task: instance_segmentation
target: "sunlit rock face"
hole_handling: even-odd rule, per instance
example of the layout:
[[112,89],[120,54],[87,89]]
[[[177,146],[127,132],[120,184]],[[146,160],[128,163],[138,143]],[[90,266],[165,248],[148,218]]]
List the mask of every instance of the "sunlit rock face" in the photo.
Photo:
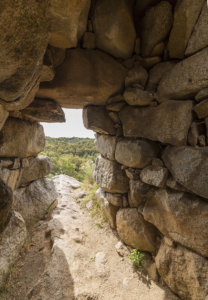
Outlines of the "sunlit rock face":
[[60,1],[50,0],[39,2],[31,0],[26,3],[2,0],[0,16],[0,181],[0,230],[4,236],[0,241],[0,264],[8,271],[4,250],[10,246],[6,241],[5,231],[9,226],[14,229],[13,239],[16,251],[10,253],[13,260],[17,257],[24,234],[17,239],[16,222],[25,233],[25,226],[21,216],[14,211],[14,206],[27,221],[28,214],[35,214],[39,220],[50,205],[56,202],[57,196],[53,183],[44,177],[50,172],[51,164],[49,158],[37,155],[44,150],[45,140],[43,129],[39,122],[65,122],[63,108],[83,108],[83,122],[85,127],[96,132],[95,144],[100,154],[95,163],[94,179],[100,188],[96,193],[97,200],[108,217],[110,226],[118,231],[120,238],[131,247],[150,252],[156,258],[154,268],[173,291],[185,300],[204,300],[207,295],[207,239],[208,231],[206,223],[208,211],[207,165],[208,149],[208,26],[207,19],[208,11],[206,1],[180,0],[117,1],[102,0]]

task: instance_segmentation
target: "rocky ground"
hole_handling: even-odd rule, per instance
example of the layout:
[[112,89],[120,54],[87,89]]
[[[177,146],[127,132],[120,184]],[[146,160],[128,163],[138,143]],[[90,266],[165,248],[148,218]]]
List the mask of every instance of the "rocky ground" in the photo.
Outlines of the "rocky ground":
[[0,299],[7,300],[93,300],[99,299],[132,300],[175,300],[180,299],[159,279],[156,284],[149,278],[147,270],[153,262],[149,255],[145,253],[145,259],[139,268],[134,267],[131,261],[127,258],[127,254],[131,249],[125,246],[117,252],[115,247],[120,240],[116,231],[111,229],[107,223],[102,225],[95,220],[91,218],[88,210],[80,206],[75,199],[80,190],[79,183],[64,176],[58,176],[54,181],[59,193],[59,203],[51,215],[44,220],[38,222],[34,227],[34,235],[30,244],[30,248],[26,255],[20,256],[14,267],[13,273],[8,284],[9,288],[7,293]]

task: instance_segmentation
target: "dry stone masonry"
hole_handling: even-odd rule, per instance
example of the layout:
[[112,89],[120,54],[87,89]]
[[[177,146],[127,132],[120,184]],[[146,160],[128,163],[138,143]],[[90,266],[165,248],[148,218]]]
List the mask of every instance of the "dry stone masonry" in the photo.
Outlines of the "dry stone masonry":
[[[58,197],[53,182],[44,177],[50,172],[51,164],[49,159],[38,155],[45,147],[45,138],[43,129],[39,122],[65,122],[63,108],[83,108],[83,121],[85,128],[95,131],[95,144],[100,154],[95,163],[94,179],[100,187],[96,193],[96,199],[100,202],[112,228],[117,230],[124,243],[141,251],[150,252],[156,262],[150,271],[151,278],[156,278],[158,273],[169,287],[184,300],[204,300],[208,295],[208,220],[208,29],[208,9],[206,0],[128,0],[34,1],[10,1],[2,0],[0,15],[0,124],[0,285],[3,271],[7,274],[9,266],[5,257],[13,264],[23,242],[26,230],[25,224],[32,216],[39,220]],[[20,228],[21,236],[16,233]]]

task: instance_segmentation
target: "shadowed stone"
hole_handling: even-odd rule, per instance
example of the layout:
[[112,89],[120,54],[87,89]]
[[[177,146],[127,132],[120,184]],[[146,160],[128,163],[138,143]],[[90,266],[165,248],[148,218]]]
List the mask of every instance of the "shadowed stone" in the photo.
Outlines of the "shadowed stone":
[[168,47],[170,58],[178,58],[183,59],[185,53],[186,47],[195,25],[199,16],[204,3],[204,0],[193,1],[194,0],[180,0],[182,1],[177,1],[177,3],[174,12],[174,18],[173,27],[171,31],[169,40]]
[[21,185],[23,185],[30,182],[44,177],[49,174],[52,168],[52,164],[49,157],[42,155],[38,155],[38,156],[29,160],[29,166],[25,168],[24,167],[23,176],[21,181]]
[[94,13],[92,19],[93,26],[96,38],[96,46],[100,49],[112,55],[112,56],[125,59],[131,57],[134,47],[135,40],[136,38],[136,34],[134,26],[131,1],[125,0],[98,0],[96,3]]
[[14,205],[14,209],[21,214],[25,221],[31,220],[31,216],[35,220],[40,220],[46,213],[51,204],[58,199],[58,194],[55,188],[55,186],[52,180],[47,178],[43,178],[35,181],[31,183],[26,187],[21,188],[16,190],[14,193],[15,200]]
[[149,164],[153,158],[158,157],[160,154],[160,149],[157,144],[151,141],[139,139],[138,140],[125,138],[120,138],[117,143],[115,154],[115,159],[120,163],[126,166],[133,168],[143,168]]
[[116,220],[117,228],[118,233],[123,242],[132,247],[143,251],[154,252],[156,248],[156,232],[154,226],[144,220],[143,216],[138,211],[136,208],[124,208],[126,209],[119,210],[116,216]]
[[64,48],[69,48],[76,47],[78,40],[80,40],[83,34],[87,27],[87,22],[90,5],[90,0],[72,1],[62,0],[56,1],[58,0],[52,0],[50,8],[51,26],[51,32],[49,44],[55,47]]
[[83,109],[83,123],[86,129],[90,129],[96,132],[103,134],[108,134],[115,135],[116,131],[114,127],[114,123],[110,117],[109,116],[105,106],[98,106],[100,107],[92,106],[88,106]]
[[37,98],[48,99],[53,99],[60,104],[62,108],[82,108],[86,105],[90,104],[99,105],[105,105],[108,98],[111,96],[122,92],[124,87],[124,81],[128,70],[106,53],[98,50],[85,50],[76,48],[78,49],[70,49],[66,50],[66,56],[64,62],[56,68],[56,75],[52,83],[47,82],[41,83],[40,88],[36,96]]
[[208,47],[194,55],[189,57],[178,63],[170,70],[166,73],[164,75],[160,81],[157,91],[156,97],[159,102],[165,101],[169,99],[178,100],[184,100],[188,99],[189,100],[194,98],[198,92],[207,87],[208,83],[208,59],[207,61],[208,53]]
[[95,136],[95,142],[94,142],[97,149],[104,157],[109,159],[111,160],[115,160],[115,152],[117,141],[118,138],[114,136],[104,135],[102,135],[98,133],[96,133]]
[[149,10],[147,12],[142,20],[141,41],[141,53],[142,57],[147,57],[151,54],[155,47],[156,46],[165,39],[168,33],[171,28],[173,20],[172,11],[172,6],[166,1],[162,1],[157,5],[153,7]]
[[207,186],[208,178],[208,147],[200,148],[195,148],[187,146],[188,147],[173,147],[169,146],[164,150],[162,157],[166,165],[170,171],[175,180],[181,184],[186,188],[196,194],[200,196],[208,199],[208,184]]
[[108,192],[115,193],[123,193],[121,194],[128,192],[129,186],[129,181],[127,176],[126,175],[124,170],[121,170],[121,165],[115,161],[111,161],[102,157],[98,156],[95,163],[95,170],[93,175],[94,179],[99,186],[104,190]]
[[38,99],[36,98],[30,105],[23,110],[20,111],[21,115],[23,116],[39,122],[46,122],[50,123],[61,122],[59,123],[65,122],[65,116],[64,112],[59,104],[54,101],[50,100]]
[[22,109],[31,103],[38,88],[43,64],[43,58],[49,39],[49,8],[50,0],[42,1],[29,0],[26,2],[22,0],[18,1],[13,1],[1,0],[0,25],[1,31],[0,42],[1,46],[0,61],[0,103],[8,110]]
[[0,134],[0,157],[18,157],[23,158],[31,156],[35,156],[39,153],[44,150],[45,144],[45,137],[42,125],[33,122],[33,123],[13,118],[8,118]]
[[176,101],[170,100],[163,103],[156,107],[138,107],[126,106],[119,114],[119,116],[123,125],[124,136],[129,137],[136,137],[145,138],[156,141],[159,141],[163,143],[168,143],[177,146],[186,145],[187,140],[188,130],[191,124],[192,120],[192,109],[193,105],[192,101]]
[[179,245],[174,248],[169,246],[165,243],[163,243],[160,248],[158,253],[156,257],[156,265],[158,272],[168,286],[177,294],[184,300],[202,300],[207,299],[208,289],[208,261],[200,255],[193,252]]
[[156,190],[148,199],[145,205],[143,213],[145,220],[151,223],[155,226],[166,236],[171,238],[175,241],[190,249],[197,252],[203,256],[208,257],[208,237],[207,233],[208,219],[208,204],[198,197],[185,192],[177,191],[167,188],[161,188],[163,189]]

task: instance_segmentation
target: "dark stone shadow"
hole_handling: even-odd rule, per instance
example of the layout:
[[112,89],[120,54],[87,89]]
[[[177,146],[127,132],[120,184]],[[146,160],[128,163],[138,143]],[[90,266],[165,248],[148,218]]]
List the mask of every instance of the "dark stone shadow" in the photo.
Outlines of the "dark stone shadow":
[[42,275],[27,296],[28,299],[35,300],[43,299],[44,300],[71,300],[75,299],[74,290],[74,282],[71,275],[69,266],[64,252],[58,246],[54,246],[53,252],[51,260],[46,271]]

